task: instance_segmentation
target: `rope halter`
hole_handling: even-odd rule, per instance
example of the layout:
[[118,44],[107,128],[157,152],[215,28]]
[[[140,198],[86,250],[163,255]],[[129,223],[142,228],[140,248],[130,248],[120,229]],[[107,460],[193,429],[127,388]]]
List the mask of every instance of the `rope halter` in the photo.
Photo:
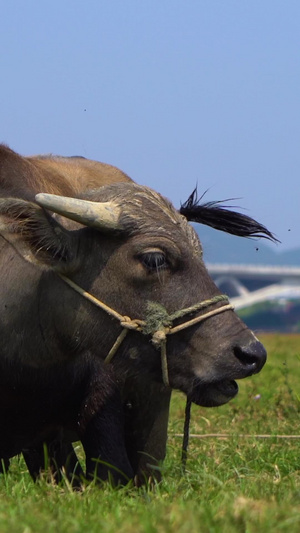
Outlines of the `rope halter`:
[[[105,363],[110,363],[129,331],[130,330],[138,331],[145,335],[151,336],[151,340],[154,346],[161,351],[161,360],[162,376],[164,385],[170,387],[168,372],[167,353],[166,349],[167,336],[176,333],[201,322],[208,318],[235,308],[229,302],[228,298],[225,294],[218,295],[189,307],[177,311],[169,315],[166,310],[161,304],[154,302],[148,302],[146,316],[146,320],[134,319],[122,315],[88,292],[87,292],[67,277],[61,274],[57,275],[74,290],[95,305],[117,320],[123,328],[104,360]],[[221,302],[228,302],[221,306],[173,327],[174,321],[190,314],[203,310],[210,306]]]

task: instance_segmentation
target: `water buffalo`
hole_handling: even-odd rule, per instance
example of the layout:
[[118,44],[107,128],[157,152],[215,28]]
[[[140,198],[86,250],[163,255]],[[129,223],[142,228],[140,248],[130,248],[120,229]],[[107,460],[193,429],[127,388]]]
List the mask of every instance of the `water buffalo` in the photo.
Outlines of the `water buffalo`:
[[110,475],[117,481],[135,477],[140,481],[156,472],[155,464],[165,456],[170,395],[172,389],[182,390],[197,405],[212,406],[224,404],[236,395],[238,388],[235,381],[259,372],[266,361],[266,352],[254,335],[237,316],[211,279],[204,265],[201,244],[188,220],[200,222],[237,235],[273,238],[270,232],[251,218],[225,209],[217,203],[200,205],[193,194],[178,212],[167,200],[149,188],[137,184],[115,167],[77,157],[69,158],[47,156],[21,157],[3,144],[0,148],[1,283],[0,360],[0,456],[6,466],[10,457],[23,452],[31,474],[35,477],[43,459],[43,443],[48,444],[50,459],[59,469],[69,461],[68,472],[80,472],[71,443],[76,439],[81,441],[86,455],[86,475],[106,479]]

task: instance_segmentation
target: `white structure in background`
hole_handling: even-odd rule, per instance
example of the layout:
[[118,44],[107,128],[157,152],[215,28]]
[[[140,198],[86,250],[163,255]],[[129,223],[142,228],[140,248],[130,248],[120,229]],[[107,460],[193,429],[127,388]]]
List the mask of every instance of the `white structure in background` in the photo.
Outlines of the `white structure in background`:
[[300,267],[284,266],[250,265],[236,264],[207,264],[208,271],[220,289],[230,296],[230,300],[238,310],[263,301],[270,300],[300,299]]

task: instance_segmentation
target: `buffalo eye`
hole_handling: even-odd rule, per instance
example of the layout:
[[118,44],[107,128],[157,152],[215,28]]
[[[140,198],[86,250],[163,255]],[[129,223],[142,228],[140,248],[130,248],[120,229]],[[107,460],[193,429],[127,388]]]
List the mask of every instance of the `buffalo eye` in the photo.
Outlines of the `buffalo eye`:
[[164,269],[168,267],[168,264],[164,252],[160,251],[147,251],[140,256],[140,259],[142,263],[147,269],[149,271],[156,271]]

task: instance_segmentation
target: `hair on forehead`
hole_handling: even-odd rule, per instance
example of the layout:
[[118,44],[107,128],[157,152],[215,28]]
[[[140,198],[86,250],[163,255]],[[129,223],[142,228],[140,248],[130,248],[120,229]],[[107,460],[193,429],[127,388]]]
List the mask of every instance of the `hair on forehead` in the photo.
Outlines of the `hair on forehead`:
[[179,211],[189,221],[200,223],[233,235],[251,238],[264,238],[276,242],[280,242],[266,227],[258,222],[254,219],[246,215],[233,210],[233,206],[223,204],[233,199],[200,203],[204,195],[198,199],[196,187],[185,203],[182,204]]
[[126,233],[130,235],[141,234],[146,233],[159,236],[165,236],[171,239],[181,240],[184,239],[194,249],[200,250],[199,238],[193,228],[168,199],[163,196],[149,187],[127,182],[128,183],[118,183],[110,185],[94,190],[88,191],[84,196],[85,199],[102,202],[108,201],[112,201],[118,205],[121,209],[120,222]]
[[181,224],[182,217],[169,200],[154,190],[146,186],[139,185],[133,182],[121,182],[85,192],[84,198],[98,202],[112,201],[118,205],[122,211],[122,218],[128,218],[128,225],[131,219],[134,226],[137,219],[141,222],[148,220],[148,223],[152,218],[152,224],[154,219],[162,223],[167,223],[167,220],[174,224]]

